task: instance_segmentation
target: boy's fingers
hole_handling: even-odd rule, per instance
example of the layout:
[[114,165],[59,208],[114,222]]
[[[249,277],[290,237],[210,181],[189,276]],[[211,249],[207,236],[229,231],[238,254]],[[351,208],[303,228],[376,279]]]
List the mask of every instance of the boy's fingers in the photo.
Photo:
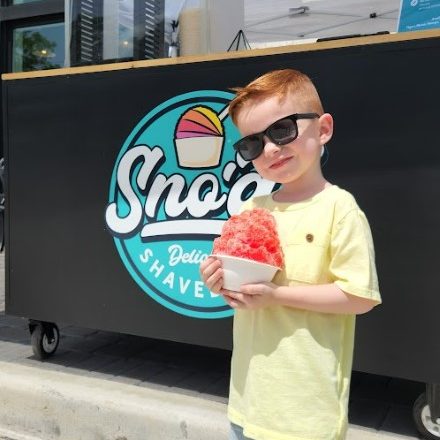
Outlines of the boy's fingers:
[[223,284],[223,272],[222,270],[218,268],[212,275],[205,279],[205,283],[210,290],[215,293],[217,293],[220,291]]
[[246,296],[243,294],[238,292],[226,290],[222,290],[224,297],[230,298],[231,300],[236,302],[242,306],[245,306],[246,304]]
[[231,292],[231,295],[230,295],[233,299],[238,301],[242,303],[245,303],[245,296],[241,293],[235,292]]
[[200,273],[203,279],[206,280],[211,276],[220,268],[221,268],[221,263],[218,259],[211,258],[212,261],[208,262],[210,263],[204,264],[209,260],[205,260],[200,266]]
[[219,293],[221,290],[223,283],[223,278],[221,277],[217,280],[218,281],[214,283],[210,289],[211,292],[215,293]]
[[223,295],[223,296],[228,305],[232,308],[243,308],[244,304],[234,299],[228,295]]
[[200,268],[201,272],[203,270],[210,265],[216,261],[217,261],[217,259],[213,257],[209,256],[200,264]]

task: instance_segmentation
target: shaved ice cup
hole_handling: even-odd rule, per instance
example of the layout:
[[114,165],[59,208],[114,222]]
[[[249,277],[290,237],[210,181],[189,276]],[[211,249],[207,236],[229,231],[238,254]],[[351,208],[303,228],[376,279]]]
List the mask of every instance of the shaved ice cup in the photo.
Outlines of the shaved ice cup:
[[187,168],[199,168],[214,167],[219,166],[224,138],[217,136],[206,136],[204,137],[197,137],[180,139],[176,139],[175,143],[176,147],[179,166]]
[[224,142],[224,129],[222,122],[228,114],[229,105],[227,105],[218,114],[211,108],[204,106],[199,106],[188,109],[179,119],[176,126],[175,139],[175,144],[179,166],[185,168],[210,168],[219,166]]
[[240,285],[264,282],[270,282],[273,278],[279,269],[278,267],[256,261],[233,256],[219,254],[211,255],[220,260],[221,260],[224,274],[223,281],[223,288],[232,291],[240,291]]

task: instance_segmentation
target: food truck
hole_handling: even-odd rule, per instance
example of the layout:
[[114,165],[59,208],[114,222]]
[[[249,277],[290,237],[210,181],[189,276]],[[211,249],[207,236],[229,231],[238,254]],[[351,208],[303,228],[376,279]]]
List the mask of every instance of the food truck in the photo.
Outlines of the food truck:
[[440,263],[440,152],[437,133],[439,109],[440,31],[430,31],[365,37],[240,52],[3,75],[4,146],[6,165],[6,313],[28,318],[34,350],[41,358],[55,353],[59,337],[57,322],[229,350],[231,343],[232,311],[220,296],[210,293],[200,280],[198,265],[211,251],[213,239],[220,234],[222,225],[250,195],[271,193],[275,184],[265,181],[231,147],[240,135],[228,116],[228,103],[234,96],[230,88],[242,85],[272,69],[293,68],[306,72],[316,84],[326,109],[335,119],[335,135],[327,147],[330,155],[324,167],[325,177],[352,192],[367,215],[373,233],[383,305],[358,318],[354,370],[426,382],[428,390],[415,403],[416,424],[425,436],[439,439],[440,403],[440,350],[438,316],[439,303],[437,271]]

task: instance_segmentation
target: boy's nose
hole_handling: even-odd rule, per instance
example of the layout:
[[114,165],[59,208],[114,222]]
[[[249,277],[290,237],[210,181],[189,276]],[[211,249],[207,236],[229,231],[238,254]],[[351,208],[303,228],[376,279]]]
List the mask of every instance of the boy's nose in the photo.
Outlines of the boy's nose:
[[267,137],[265,136],[263,137],[264,147],[264,152],[267,154],[273,154],[277,152],[281,149],[281,146],[280,146],[276,144]]

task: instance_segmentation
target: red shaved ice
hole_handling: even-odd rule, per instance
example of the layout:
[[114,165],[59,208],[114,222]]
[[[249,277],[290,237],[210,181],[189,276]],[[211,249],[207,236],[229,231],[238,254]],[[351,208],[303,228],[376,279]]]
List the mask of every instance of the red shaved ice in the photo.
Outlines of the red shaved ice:
[[255,208],[250,210],[246,210],[239,214],[231,216],[223,225],[221,236],[214,240],[213,249],[213,254],[226,255],[244,258],[282,268],[284,264],[284,259],[277,230],[276,220],[268,210],[261,208]]

